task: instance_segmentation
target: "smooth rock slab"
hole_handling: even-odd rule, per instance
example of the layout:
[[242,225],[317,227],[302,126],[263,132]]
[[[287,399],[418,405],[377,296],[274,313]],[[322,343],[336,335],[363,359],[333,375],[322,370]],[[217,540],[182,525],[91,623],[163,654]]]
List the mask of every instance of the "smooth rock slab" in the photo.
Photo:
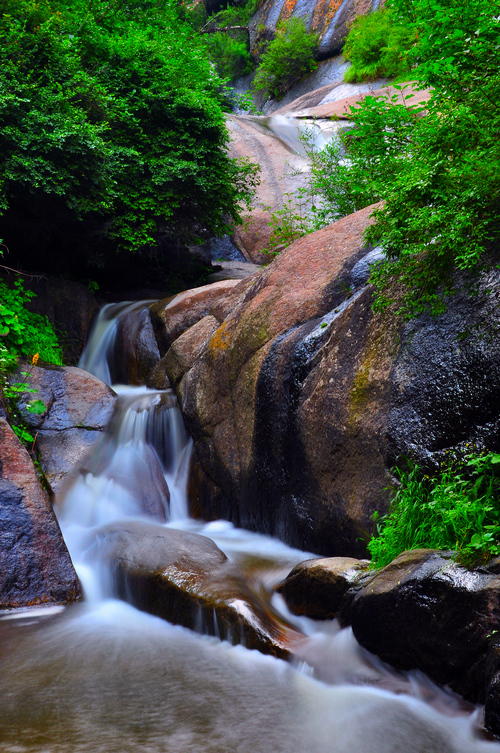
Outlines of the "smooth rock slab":
[[6,421],[0,417],[0,610],[45,604],[66,604],[81,599],[81,588],[46,492],[42,488],[29,455]]
[[201,535],[175,530],[150,523],[132,522],[127,524],[111,525],[100,529],[92,549],[96,549],[103,561],[110,566],[113,576],[114,589],[119,597],[132,603],[140,609],[185,627],[221,637],[268,654],[284,658],[288,655],[288,642],[299,634],[273,621],[258,603],[258,596],[251,593],[240,572],[231,565],[222,551],[209,539]]
[[275,588],[284,598],[288,607],[293,614],[306,616],[312,619],[321,620],[333,619],[337,616],[344,596],[366,571],[368,567],[368,562],[346,557],[333,557],[307,560],[296,565],[284,580]]

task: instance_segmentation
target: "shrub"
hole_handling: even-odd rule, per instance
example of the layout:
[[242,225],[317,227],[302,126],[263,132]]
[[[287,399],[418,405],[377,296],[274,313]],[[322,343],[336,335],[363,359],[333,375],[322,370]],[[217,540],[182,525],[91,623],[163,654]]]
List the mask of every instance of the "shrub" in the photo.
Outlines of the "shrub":
[[256,10],[257,3],[253,0],[248,0],[247,4],[229,7],[208,19],[219,28],[228,30],[204,34],[203,39],[207,55],[216,68],[217,72],[222,78],[232,80],[251,72],[254,67],[249,47],[249,36],[247,28],[237,29],[231,27],[247,27],[249,20]]
[[500,553],[500,454],[486,453],[482,455],[472,455],[461,462],[455,460],[444,464],[441,470],[433,475],[428,475],[416,464],[411,464],[408,470],[396,468],[395,473],[398,483],[394,493],[389,513],[379,521],[377,514],[378,532],[371,540],[368,545],[374,567],[383,567],[404,551],[418,548],[447,549],[456,550],[460,560],[466,563],[479,559],[487,559]]
[[398,23],[390,10],[383,9],[366,16],[361,16],[355,19],[347,37],[343,52],[346,58],[351,61],[351,66],[345,74],[345,80],[349,82],[364,81],[384,76],[398,77],[411,71],[407,53],[415,42],[416,34],[414,29],[402,23]]
[[[0,21],[0,210],[11,235],[4,235],[13,253],[21,257],[30,241],[33,252],[29,263],[47,267],[48,255],[66,257],[68,244],[74,248],[84,233],[88,242],[75,253],[75,271],[83,275],[87,251],[92,262],[102,264],[99,253],[119,248],[133,251],[159,249],[162,244],[192,243],[207,236],[227,231],[229,221],[238,219],[241,201],[249,198],[246,183],[248,169],[230,158],[225,148],[228,138],[221,103],[221,82],[203,52],[199,38],[188,25],[180,21],[174,3],[118,3],[73,1],[60,5],[54,0],[5,0]],[[20,228],[14,243],[15,226]]]
[[302,18],[292,18],[279,24],[277,28],[276,37],[268,46],[263,56],[252,85],[256,91],[264,91],[267,96],[281,97],[296,83],[305,75],[315,69],[317,65],[314,58],[314,53],[317,47],[317,35],[307,31]]

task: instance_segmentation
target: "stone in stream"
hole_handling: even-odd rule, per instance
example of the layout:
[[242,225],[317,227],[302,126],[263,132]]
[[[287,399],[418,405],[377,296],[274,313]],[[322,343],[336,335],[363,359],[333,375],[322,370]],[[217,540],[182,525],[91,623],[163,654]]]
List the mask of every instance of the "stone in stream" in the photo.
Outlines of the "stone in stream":
[[[454,558],[455,553],[429,550],[414,550],[402,554],[386,567],[364,578],[344,599],[340,615],[342,623],[351,625],[355,637],[362,646],[398,669],[419,669],[440,685],[447,685],[470,701],[484,703],[487,682],[493,670],[487,666],[487,655],[500,627],[500,561],[496,559],[479,567],[469,569],[459,564]],[[500,732],[500,725],[494,732]]]
[[212,316],[205,316],[195,324],[189,328],[172,343],[166,355],[162,360],[165,374],[168,374],[173,385],[177,385],[187,371],[191,369],[197,358],[205,349],[210,339],[219,326],[219,322]]
[[[20,395],[19,408],[25,422],[35,435],[41,467],[53,493],[57,493],[66,478],[98,439],[102,437],[111,419],[117,397],[113,390],[98,378],[77,367],[37,366],[24,364],[12,378],[14,382],[26,382],[33,391]],[[43,414],[31,413],[25,405],[35,400],[41,400],[47,408]]]
[[28,453],[5,420],[0,417],[0,610],[39,605],[62,604],[78,601],[81,597],[81,588],[47,494],[43,489]]
[[302,615],[315,620],[328,620],[336,617],[340,609],[343,598],[349,589],[366,574],[369,562],[346,557],[327,558],[307,560],[296,565],[284,580],[277,586],[276,591],[282,595],[288,607],[293,614]]
[[115,590],[119,597],[132,603],[140,609],[185,627],[225,638],[234,643],[241,643],[249,648],[284,658],[288,656],[291,640],[299,638],[299,634],[274,620],[266,611],[257,594],[251,592],[237,568],[229,563],[226,556],[209,538],[196,534],[167,528],[151,523],[131,522],[109,525],[98,530],[93,548],[97,550],[99,556],[111,569]]

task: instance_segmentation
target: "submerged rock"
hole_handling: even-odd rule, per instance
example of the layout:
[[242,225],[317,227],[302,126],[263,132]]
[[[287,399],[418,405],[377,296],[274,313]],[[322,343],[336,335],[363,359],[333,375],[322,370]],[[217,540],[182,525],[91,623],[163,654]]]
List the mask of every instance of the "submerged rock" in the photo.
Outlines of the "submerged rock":
[[79,600],[81,596],[81,588],[49,500],[39,481],[33,464],[27,452],[6,421],[0,417],[0,609],[8,609],[45,604],[65,604]]
[[[81,460],[97,439],[101,438],[111,419],[116,399],[114,391],[98,378],[79,368],[25,365],[12,379],[27,383],[33,391],[20,396],[19,407],[25,422],[34,433],[42,469],[53,493],[57,493],[67,476]],[[26,406],[35,399],[44,402],[46,410],[41,414],[30,412]]]
[[346,557],[333,557],[335,558],[312,559],[297,564],[284,580],[275,588],[284,598],[288,607],[293,614],[306,616],[312,619],[321,620],[332,619],[336,617],[340,609],[343,598],[347,592],[366,572],[369,562]]
[[284,657],[288,656],[288,643],[297,633],[272,619],[267,613],[257,594],[251,592],[238,569],[231,565],[222,551],[209,539],[200,535],[140,522],[107,526],[99,530],[94,546],[112,571],[114,588],[118,596],[145,611],[182,626],[220,637],[275,656]]

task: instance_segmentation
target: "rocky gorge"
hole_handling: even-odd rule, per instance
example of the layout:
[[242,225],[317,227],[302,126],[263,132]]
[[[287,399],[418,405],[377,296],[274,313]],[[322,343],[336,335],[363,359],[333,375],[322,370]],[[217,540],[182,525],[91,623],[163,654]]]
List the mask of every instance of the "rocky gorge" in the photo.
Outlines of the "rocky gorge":
[[[231,117],[234,155],[261,154],[264,177],[249,222],[232,237],[247,263],[243,279],[222,279],[160,299],[107,305],[96,318],[98,305],[77,283],[40,282],[38,305],[57,321],[68,321],[68,361],[88,341],[78,367],[25,362],[11,377],[11,384],[26,383],[28,390],[19,394],[18,408],[34,439],[30,454],[10,428],[10,406],[2,403],[0,423],[0,632],[5,650],[0,662],[5,693],[0,701],[0,751],[150,750],[177,753],[271,751],[314,753],[475,753],[499,750],[479,735],[500,737],[499,558],[467,568],[449,551],[418,550],[402,554],[381,571],[368,567],[366,544],[374,529],[373,513],[387,513],[395,462],[408,455],[432,470],[447,454],[473,445],[499,451],[500,353],[496,336],[500,279],[496,255],[481,276],[475,297],[457,294],[443,314],[404,321],[391,310],[374,314],[370,270],[383,254],[363,240],[376,206],[369,206],[291,244],[261,269],[248,263],[268,261],[261,253],[269,239],[268,210],[304,180],[308,162],[256,119]],[[336,83],[284,105],[282,115],[343,117],[355,99],[335,98]],[[353,3],[314,8],[311,24],[321,21],[328,52],[335,51]],[[263,4],[259,18],[267,23],[276,6]],[[28,410],[34,395],[44,404],[41,414]],[[12,616],[26,626],[16,632]],[[484,705],[484,720],[473,708]]]

